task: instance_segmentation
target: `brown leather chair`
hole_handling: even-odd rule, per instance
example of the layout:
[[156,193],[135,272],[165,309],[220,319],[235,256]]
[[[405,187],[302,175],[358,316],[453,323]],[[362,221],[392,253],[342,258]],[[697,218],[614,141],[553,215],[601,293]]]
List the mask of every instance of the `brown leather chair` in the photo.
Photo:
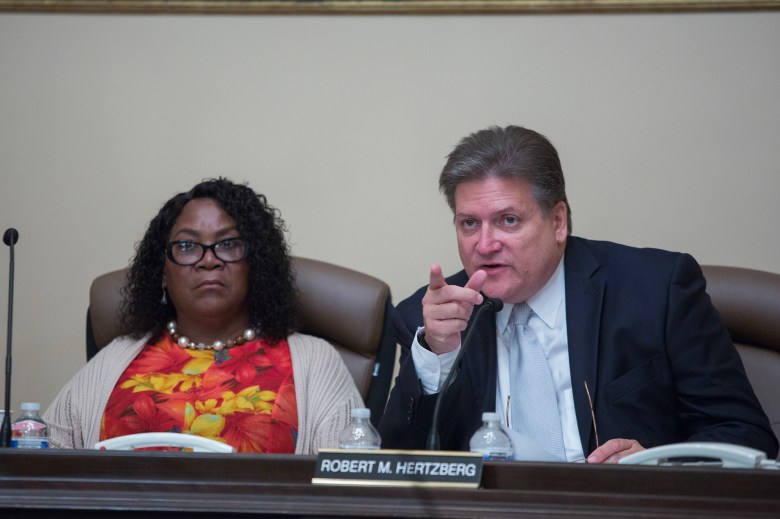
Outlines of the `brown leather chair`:
[[707,282],[707,291],[714,305],[721,315],[744,364],[748,377],[759,400],[769,419],[776,436],[780,437],[780,274],[736,267],[703,265],[702,269]]
[[[392,305],[390,287],[379,279],[347,268],[316,260],[294,257],[293,266],[300,295],[302,332],[326,339],[337,349],[354,379],[367,407],[371,409],[372,422],[377,424],[384,410],[391,383],[395,359],[396,344],[390,322]],[[90,287],[90,302],[87,314],[87,361],[119,334],[118,308],[121,300],[120,288],[126,283],[126,268],[98,276]]]

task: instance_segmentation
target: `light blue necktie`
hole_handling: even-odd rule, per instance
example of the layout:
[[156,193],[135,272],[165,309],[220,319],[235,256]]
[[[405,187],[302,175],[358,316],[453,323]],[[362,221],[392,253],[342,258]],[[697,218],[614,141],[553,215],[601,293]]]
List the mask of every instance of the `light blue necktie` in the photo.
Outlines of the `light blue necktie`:
[[536,335],[527,324],[532,311],[526,303],[515,304],[509,319],[512,335],[509,343],[511,422],[514,430],[532,440],[545,450],[565,460],[565,450],[562,434],[562,429],[556,393],[548,364]]

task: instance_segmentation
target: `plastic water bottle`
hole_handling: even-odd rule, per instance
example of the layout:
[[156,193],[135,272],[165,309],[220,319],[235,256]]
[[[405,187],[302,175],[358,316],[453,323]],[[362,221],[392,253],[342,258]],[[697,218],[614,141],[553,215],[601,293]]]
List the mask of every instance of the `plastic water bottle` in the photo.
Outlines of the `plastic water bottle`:
[[11,448],[39,449],[48,448],[48,428],[46,424],[39,415],[40,407],[40,403],[21,403],[21,414],[17,420],[12,424],[12,431]]
[[346,428],[339,434],[338,445],[340,449],[364,449],[375,450],[380,449],[381,443],[381,439],[379,434],[370,421],[370,409],[364,408],[353,408],[351,414],[352,419]]
[[470,440],[470,451],[474,452],[481,453],[484,460],[511,460],[513,457],[513,449],[510,438],[506,432],[501,428],[500,421],[500,417],[498,413],[485,412],[482,416],[483,424],[474,434]]

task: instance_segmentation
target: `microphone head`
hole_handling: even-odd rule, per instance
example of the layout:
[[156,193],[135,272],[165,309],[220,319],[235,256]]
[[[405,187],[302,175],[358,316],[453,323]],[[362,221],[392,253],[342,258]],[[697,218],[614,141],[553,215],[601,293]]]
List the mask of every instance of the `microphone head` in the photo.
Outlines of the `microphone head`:
[[15,244],[18,240],[19,235],[17,230],[14,228],[10,228],[5,231],[3,237],[3,241],[6,245],[11,246]]
[[496,312],[500,312],[503,308],[504,304],[502,300],[498,298],[486,298],[486,303],[490,306],[492,311],[498,313]]

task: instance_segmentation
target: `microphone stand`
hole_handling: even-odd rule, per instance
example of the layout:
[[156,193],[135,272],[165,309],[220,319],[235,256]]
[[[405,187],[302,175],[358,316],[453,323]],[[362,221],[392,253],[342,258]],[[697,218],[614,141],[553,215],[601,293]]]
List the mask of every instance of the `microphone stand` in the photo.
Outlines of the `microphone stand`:
[[468,345],[481,315],[487,310],[498,312],[503,308],[503,303],[500,299],[492,298],[485,298],[484,304],[478,309],[471,326],[466,335],[463,341],[459,352],[445,380],[436,402],[434,409],[431,428],[428,436],[426,450],[440,450],[440,443],[438,426],[441,404],[444,399],[444,395],[449,388],[454,377],[455,372],[459,370],[459,364]]
[[4,243],[10,247],[9,279],[8,312],[7,333],[7,347],[6,360],[5,383],[5,402],[4,415],[0,432],[0,447],[10,447],[11,441],[11,424],[10,417],[12,357],[12,332],[13,310],[14,265],[14,245],[18,239],[18,232],[14,228],[9,228],[5,233],[3,237]]

